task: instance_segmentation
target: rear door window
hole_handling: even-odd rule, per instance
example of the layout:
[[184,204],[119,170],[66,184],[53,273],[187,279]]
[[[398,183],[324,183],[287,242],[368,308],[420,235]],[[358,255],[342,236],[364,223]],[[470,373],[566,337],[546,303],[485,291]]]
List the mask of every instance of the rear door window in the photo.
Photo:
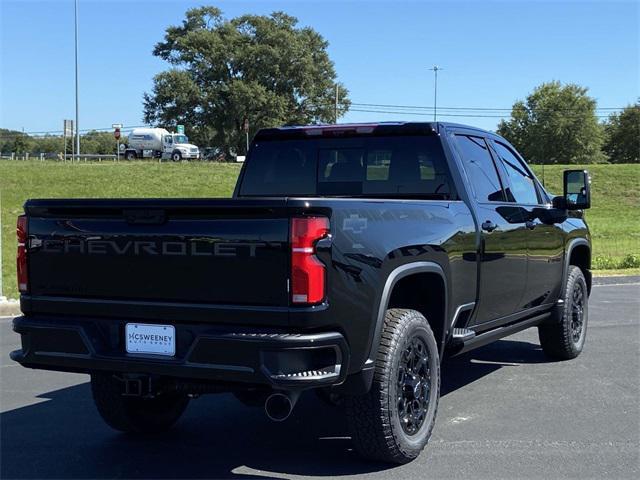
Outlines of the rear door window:
[[466,172],[473,187],[476,199],[480,202],[504,202],[506,198],[494,163],[485,140],[481,137],[467,135],[455,134],[456,143],[459,148]]
[[510,148],[500,142],[494,141],[493,144],[506,173],[509,179],[509,185],[506,189],[507,201],[532,205],[539,204],[539,200],[534,179],[520,160],[511,150]]

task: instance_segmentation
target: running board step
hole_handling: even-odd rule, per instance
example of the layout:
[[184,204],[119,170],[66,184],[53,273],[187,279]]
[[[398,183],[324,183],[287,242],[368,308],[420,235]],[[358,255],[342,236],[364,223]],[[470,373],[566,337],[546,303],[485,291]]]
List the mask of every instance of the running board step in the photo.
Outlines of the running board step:
[[453,341],[463,343],[473,339],[476,335],[474,331],[470,329],[464,328],[454,328],[452,337]]

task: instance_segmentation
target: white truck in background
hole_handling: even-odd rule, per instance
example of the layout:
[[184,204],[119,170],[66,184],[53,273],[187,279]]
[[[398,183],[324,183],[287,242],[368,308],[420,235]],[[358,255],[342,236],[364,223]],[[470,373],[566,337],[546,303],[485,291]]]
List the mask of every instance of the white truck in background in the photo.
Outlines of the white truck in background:
[[136,128],[128,135],[128,142],[124,151],[124,155],[127,160],[131,160],[143,158],[147,158],[170,159],[176,162],[186,159],[196,159],[200,158],[199,148],[195,145],[188,143],[188,137],[181,133],[172,133],[163,128]]

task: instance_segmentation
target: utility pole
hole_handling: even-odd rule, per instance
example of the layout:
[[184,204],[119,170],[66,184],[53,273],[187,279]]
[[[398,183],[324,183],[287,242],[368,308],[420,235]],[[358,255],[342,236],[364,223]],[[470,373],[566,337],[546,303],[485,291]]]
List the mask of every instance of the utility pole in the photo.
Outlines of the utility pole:
[[335,101],[334,114],[335,124],[339,123],[338,122],[338,115],[339,95],[339,86],[336,82],[335,91]]
[[75,125],[76,129],[75,148],[75,154],[78,155],[78,160],[80,153],[80,140],[79,117],[79,106],[78,93],[79,89],[78,62],[78,0],[75,0]]
[[0,300],[3,296],[3,289],[2,268],[3,263],[2,260],[2,233],[1,235],[2,229],[2,210],[1,205],[2,207],[2,192],[0,189]]
[[75,153],[76,151],[75,132],[76,132],[75,128],[74,123],[75,122],[71,121],[71,129],[72,151],[72,155],[71,162],[73,163],[76,159]]
[[442,70],[442,68],[437,66],[438,65],[434,65],[433,67],[428,70],[430,70],[434,71],[434,122],[437,121],[437,75],[439,70]]
[[243,120],[243,129],[245,133],[246,146],[245,153],[245,157],[248,153],[249,147],[249,121],[248,116],[245,116]]

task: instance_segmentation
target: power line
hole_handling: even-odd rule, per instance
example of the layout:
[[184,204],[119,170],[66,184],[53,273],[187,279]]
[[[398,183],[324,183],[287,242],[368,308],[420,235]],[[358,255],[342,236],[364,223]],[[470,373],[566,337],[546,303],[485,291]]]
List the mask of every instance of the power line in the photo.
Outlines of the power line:
[[[388,114],[405,115],[428,116],[432,116],[432,113],[428,113],[423,111],[417,112],[407,110],[399,111],[395,110],[373,109],[350,108],[349,112],[358,112],[379,113]],[[438,116],[451,117],[478,118],[498,118],[502,119],[511,117],[511,115],[493,115],[477,113],[479,114],[443,113],[439,110]],[[564,118],[578,117],[578,115],[563,114]],[[608,115],[594,115],[598,118],[608,118]]]
[[[49,130],[45,131],[40,131],[26,132],[12,131],[16,133],[12,134],[5,133],[4,135],[0,135],[0,137],[9,138],[13,138],[20,135],[40,136],[44,136],[49,135],[56,136],[56,134],[62,134],[64,130]],[[96,132],[105,132],[112,131],[114,127],[103,127],[99,128],[94,128],[82,129],[78,131],[85,133]],[[140,125],[136,126],[132,126],[124,127],[120,130],[123,132],[127,132],[132,130],[136,128],[148,128],[150,125]]]
[[[401,108],[402,109],[419,109],[434,110],[433,106],[408,105],[388,104],[364,103],[351,102],[351,105],[357,106],[376,107]],[[436,107],[440,110],[456,110],[487,111],[506,111],[511,112],[514,108],[472,107]],[[622,110],[626,107],[597,107],[593,110],[604,110],[611,111]],[[578,109],[552,109],[555,111],[575,111]]]
[[[378,103],[351,102],[348,112],[378,113],[402,115],[431,116],[435,110],[434,106],[416,105],[384,104]],[[437,107],[439,116],[467,118],[507,118],[511,117],[512,108],[482,107]],[[13,138],[20,134],[35,136],[57,136],[62,134],[64,130],[48,130],[46,131],[18,132],[14,134],[2,134],[0,138]],[[576,109],[542,109],[537,112],[546,112],[561,113],[566,117],[571,117],[570,113],[579,111]],[[113,127],[86,128],[78,131],[82,133],[111,131]],[[627,107],[595,107],[595,112],[611,112],[620,111]],[[126,132],[136,128],[150,127],[149,125],[126,126],[121,131]],[[609,114],[596,115],[597,118],[608,118]],[[333,101],[330,106],[335,107]]]
[[[386,110],[364,109],[354,108],[349,110],[351,112],[358,112],[381,113],[407,115],[432,116],[432,113],[421,112],[401,111]],[[492,115],[470,114],[472,115],[462,114],[450,114],[439,112],[440,116],[466,117],[475,118],[506,118],[509,116]]]

